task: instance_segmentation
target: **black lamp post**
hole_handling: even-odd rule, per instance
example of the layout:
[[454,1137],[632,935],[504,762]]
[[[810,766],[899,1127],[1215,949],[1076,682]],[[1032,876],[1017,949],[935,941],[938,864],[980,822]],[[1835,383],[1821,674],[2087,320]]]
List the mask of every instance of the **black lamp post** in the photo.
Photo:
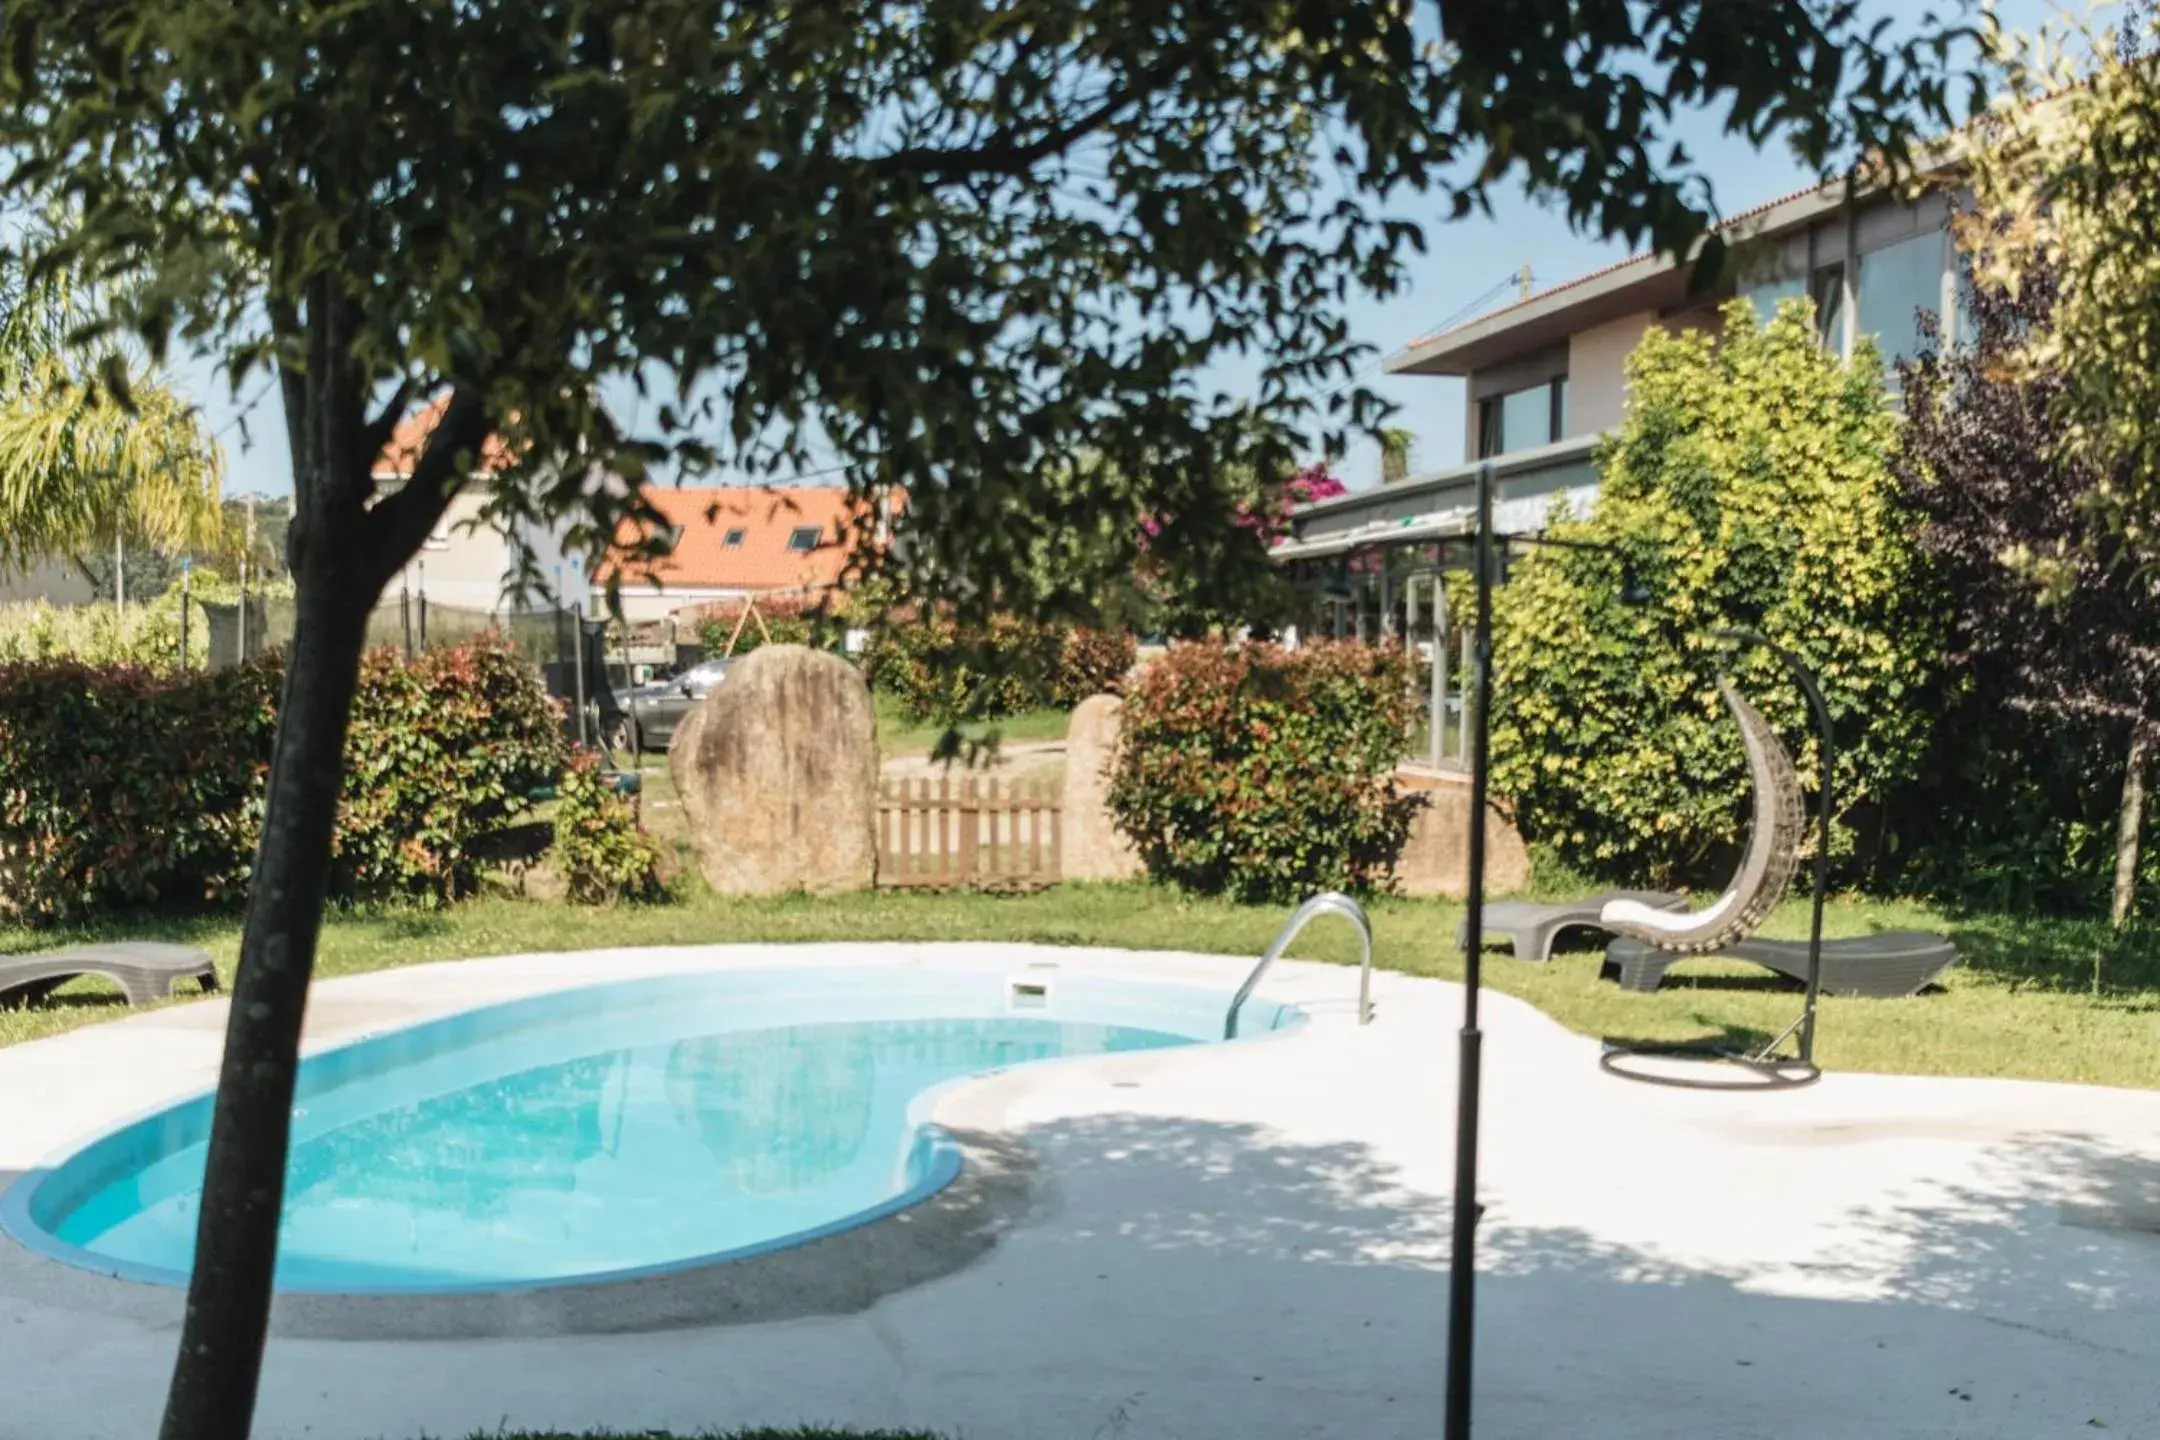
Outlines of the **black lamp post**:
[[[1458,1105],[1444,1436],[1449,1440],[1467,1440],[1470,1435],[1475,1294],[1475,1228],[1483,1209],[1476,1199],[1482,1035],[1479,1025],[1485,870],[1485,816],[1489,784],[1489,714],[1491,694],[1491,595],[1494,577],[1492,469],[1489,462],[1479,468],[1476,489],[1476,575],[1469,756],[1470,776],[1470,830],[1468,839],[1464,1016],[1459,1038]],[[1611,554],[1614,548],[1600,543],[1537,535],[1519,535],[1507,540]],[[1648,597],[1632,563],[1622,556],[1621,601],[1627,605],[1643,604]]]
[[[1485,816],[1489,779],[1489,715],[1491,695],[1491,594],[1494,577],[1492,470],[1489,464],[1479,467],[1476,489],[1476,576],[1470,743],[1470,828],[1467,851],[1466,936],[1463,1019],[1459,1039],[1458,1099],[1444,1429],[1445,1440],[1470,1440],[1475,1298],[1475,1229],[1484,1208],[1476,1201],[1482,1036],[1479,1024],[1485,871]],[[1822,762],[1818,836],[1806,999],[1802,1016],[1786,1034],[1798,1033],[1800,1078],[1782,1084],[1805,1083],[1817,1076],[1812,1053],[1820,975],[1821,932],[1827,885],[1834,737],[1827,705],[1811,672],[1791,653],[1755,631],[1734,628],[1715,632],[1715,639],[1764,648],[1787,668],[1809,702],[1819,732]],[[1613,554],[1615,548],[1601,543],[1537,535],[1506,537],[1528,543]],[[1621,601],[1636,606],[1650,598],[1631,563],[1622,555]]]
[[1479,1010],[1483,933],[1486,809],[1488,786],[1489,734],[1488,714],[1491,689],[1492,474],[1490,463],[1480,466],[1476,485],[1475,602],[1471,703],[1469,829],[1466,863],[1466,929],[1464,1013],[1459,1038],[1458,1103],[1450,1272],[1444,1440],[1469,1440],[1471,1420],[1475,1287],[1475,1229],[1481,1210],[1476,1198],[1481,1057]]

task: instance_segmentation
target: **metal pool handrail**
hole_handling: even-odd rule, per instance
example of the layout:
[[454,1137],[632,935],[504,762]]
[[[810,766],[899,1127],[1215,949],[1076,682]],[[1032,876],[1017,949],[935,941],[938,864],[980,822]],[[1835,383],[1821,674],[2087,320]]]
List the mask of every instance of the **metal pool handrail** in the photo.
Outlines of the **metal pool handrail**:
[[1339,892],[1323,892],[1304,901],[1267,948],[1230,1003],[1226,1016],[1224,1034],[1226,1040],[1236,1038],[1239,1012],[1269,969],[1311,920],[1325,913],[1339,914],[1352,923],[1360,939],[1362,954],[1358,1006],[1358,1024],[1369,1023],[1372,1013],[1370,994],[1372,939],[1369,921],[1361,906],[1353,898]]

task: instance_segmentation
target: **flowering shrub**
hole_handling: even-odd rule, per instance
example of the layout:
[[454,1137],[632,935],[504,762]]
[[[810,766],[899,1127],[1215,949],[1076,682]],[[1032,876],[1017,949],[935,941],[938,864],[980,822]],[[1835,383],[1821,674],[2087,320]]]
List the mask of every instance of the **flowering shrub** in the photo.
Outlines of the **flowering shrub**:
[[1113,764],[1108,802],[1120,828],[1133,839],[1151,875],[1196,891],[1251,900],[1285,900],[1326,888],[1370,889],[1385,885],[1408,834],[1413,801],[1397,795],[1393,771],[1407,747],[1416,710],[1403,651],[1341,642],[1289,652],[1272,645],[1178,645],[1144,669],[1127,694],[1120,748]]
[[[282,670],[275,658],[213,673],[154,673],[143,668],[50,661],[0,666],[0,915],[37,923],[64,922],[115,909],[188,910],[232,906],[243,898],[259,838]],[[537,676],[498,641],[430,652],[409,669],[382,650],[367,657],[354,709],[332,884],[347,899],[399,896],[446,899],[468,892],[478,880],[472,841],[507,824],[529,805],[529,792],[552,781],[563,754],[560,721]]]
[[572,755],[560,782],[560,801],[554,819],[554,855],[572,901],[591,905],[654,901],[667,898],[660,849],[642,829],[631,805],[613,790],[603,777],[598,756],[588,750]]

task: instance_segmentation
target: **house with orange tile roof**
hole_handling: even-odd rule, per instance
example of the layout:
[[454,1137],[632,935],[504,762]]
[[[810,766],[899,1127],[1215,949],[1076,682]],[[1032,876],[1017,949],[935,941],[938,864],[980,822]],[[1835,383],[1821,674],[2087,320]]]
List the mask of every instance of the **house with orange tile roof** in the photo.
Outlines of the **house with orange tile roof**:
[[[511,464],[508,448],[491,437],[468,480],[421,551],[388,588],[387,594],[425,595],[430,604],[500,615],[522,604],[581,605],[589,615],[603,606],[602,588],[614,578],[626,619],[659,621],[688,609],[750,597],[817,596],[845,584],[858,541],[875,522],[869,508],[849,501],[845,488],[828,486],[652,487],[647,496],[660,518],[657,526],[624,525],[612,555],[588,577],[581,556],[567,545],[567,522],[552,528],[528,523],[506,528],[482,518],[492,479]],[[448,404],[447,395],[410,415],[398,426],[373,472],[378,485],[391,488],[406,481]],[[538,557],[550,594],[520,600],[513,593],[517,544],[521,541]],[[642,555],[647,539],[659,554]]]
[[1462,407],[1465,440],[1461,463],[1297,507],[1273,554],[1313,595],[1305,633],[1404,637],[1433,656],[1429,764],[1459,769],[1465,732],[1458,682],[1467,669],[1467,631],[1446,609],[1442,573],[1467,566],[1477,475],[1489,464],[1495,480],[1494,529],[1511,534],[1538,531],[1559,500],[1581,514],[1597,497],[1596,447],[1624,417],[1626,357],[1650,330],[1713,329],[1720,309],[1735,296],[1749,299],[1765,318],[1789,296],[1813,299],[1821,343],[1844,357],[1869,336],[1888,364],[1921,345],[1920,311],[1937,315],[1943,342],[1954,343],[1962,320],[1960,265],[1948,234],[1955,189],[1955,136],[1938,149],[1933,185],[1917,195],[1836,184],[1797,191],[1735,216],[1718,228],[1731,254],[1723,283],[1697,289],[1687,267],[1657,253],[1638,254],[1425,336],[1384,359],[1388,374],[1432,377],[1434,407]]
[[[612,573],[619,577],[619,598],[625,617],[635,620],[656,619],[709,605],[752,598],[821,598],[845,586],[851,579],[851,563],[863,545],[884,542],[884,521],[838,486],[745,486],[648,490],[647,498],[662,518],[657,525],[626,524],[619,533],[615,557],[603,567],[602,582]],[[649,559],[635,554],[641,541],[655,541],[663,552]]]

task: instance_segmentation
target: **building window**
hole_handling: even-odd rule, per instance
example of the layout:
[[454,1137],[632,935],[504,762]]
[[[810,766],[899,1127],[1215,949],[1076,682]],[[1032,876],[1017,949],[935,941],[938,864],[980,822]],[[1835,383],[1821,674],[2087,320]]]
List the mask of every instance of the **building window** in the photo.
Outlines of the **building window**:
[[819,527],[812,526],[796,527],[790,534],[787,547],[790,551],[807,552],[818,548],[822,533]]
[[1794,277],[1765,283],[1743,289],[1739,294],[1753,305],[1759,325],[1767,326],[1775,317],[1778,306],[1785,300],[1807,298],[1807,286],[1801,279]]
[[1487,458],[1549,444],[1563,437],[1566,432],[1568,401],[1567,379],[1564,375],[1538,385],[1480,400],[1478,415],[1478,458]]
[[1918,353],[1922,347],[1919,314],[1924,311],[1940,319],[1946,238],[1937,230],[1861,255],[1858,273],[1857,315],[1859,332],[1873,336],[1887,368]]
[[1815,272],[1810,289],[1816,312],[1818,338],[1826,348],[1839,355],[1844,354],[1844,316],[1845,268],[1842,262],[1822,267]]
[[723,548],[731,549],[738,548],[745,542],[746,532],[743,528],[731,528],[725,534],[723,541]]

